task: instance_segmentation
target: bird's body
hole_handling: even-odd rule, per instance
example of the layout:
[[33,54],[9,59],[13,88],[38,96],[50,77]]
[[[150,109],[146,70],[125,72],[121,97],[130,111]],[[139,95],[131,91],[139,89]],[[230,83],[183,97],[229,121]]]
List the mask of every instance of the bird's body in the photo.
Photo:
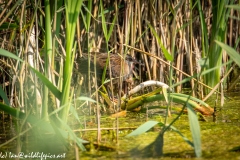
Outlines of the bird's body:
[[[108,53],[91,53],[90,62],[90,66],[91,72],[94,72],[94,58],[95,54],[96,54],[96,73],[98,81],[98,83],[101,82],[102,77],[105,66],[106,66],[106,77],[108,79],[110,79],[110,70],[111,72],[111,76],[113,79],[113,84],[118,84],[119,80],[119,77],[122,76],[123,78],[123,84],[125,94],[127,92],[126,87],[133,82],[133,69],[135,60],[130,55],[126,55],[125,57],[125,61],[120,55],[116,54],[110,54],[109,57],[110,69],[108,64],[107,67],[106,65],[108,57]],[[88,72],[88,56],[87,54],[83,54],[83,57],[80,59],[79,64],[79,69],[80,73],[85,74],[89,73]],[[122,73],[121,71],[122,68]]]

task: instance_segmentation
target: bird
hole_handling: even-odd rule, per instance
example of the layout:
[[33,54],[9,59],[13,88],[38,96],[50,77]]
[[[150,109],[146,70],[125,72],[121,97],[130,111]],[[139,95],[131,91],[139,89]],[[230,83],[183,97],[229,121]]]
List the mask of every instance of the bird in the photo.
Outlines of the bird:
[[[138,63],[131,55],[127,54],[125,56],[125,61],[124,59],[121,55],[117,54],[109,54],[109,58],[111,69],[109,67],[109,65],[106,66],[108,55],[107,53],[103,53],[93,52],[95,53],[91,53],[90,60],[90,72],[94,74],[94,57],[96,53],[96,68],[97,82],[100,86],[103,73],[105,66],[107,67],[106,70],[106,74],[105,78],[110,80],[110,72],[111,70],[111,76],[113,79],[112,81],[115,86],[118,85],[117,87],[114,87],[119,89],[119,79],[121,75],[123,79],[122,78],[123,86],[122,84],[123,89],[123,93],[126,94],[128,91],[129,85],[130,87],[133,83],[133,76],[134,64]],[[78,62],[79,63],[78,67],[79,73],[87,75],[88,73],[88,55],[84,53],[83,55]],[[107,84],[108,88],[108,92],[110,90],[109,88],[110,84],[108,82]],[[121,68],[123,69],[122,74],[121,72]]]

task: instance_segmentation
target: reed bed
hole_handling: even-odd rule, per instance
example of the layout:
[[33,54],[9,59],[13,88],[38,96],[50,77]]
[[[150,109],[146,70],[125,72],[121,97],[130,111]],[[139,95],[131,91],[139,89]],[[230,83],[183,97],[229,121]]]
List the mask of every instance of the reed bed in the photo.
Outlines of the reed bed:
[[[122,56],[129,54],[142,64],[137,67],[135,85],[148,80],[160,81],[172,87],[174,92],[181,93],[184,88],[190,88],[192,96],[201,99],[205,97],[204,101],[213,94],[213,90],[223,95],[223,91],[231,91],[239,81],[239,66],[234,57],[239,57],[239,12],[238,1],[231,0],[217,1],[201,0],[173,1],[147,1],[133,0],[120,1],[114,0],[108,1],[102,0],[73,2],[69,1],[28,1],[14,0],[9,2],[1,0],[0,27],[0,40],[1,50],[0,77],[1,91],[4,103],[27,113],[32,112],[40,118],[47,122],[51,121],[50,115],[54,115],[58,112],[57,124],[61,124],[60,127],[67,128],[68,117],[69,113],[77,117],[73,112],[73,108],[81,104],[83,104],[75,100],[83,94],[84,89],[87,97],[93,97],[89,99],[85,97],[79,99],[88,101],[88,105],[96,103],[96,113],[98,117],[98,124],[100,128],[100,101],[97,83],[82,81],[82,75],[78,70],[78,62],[84,52],[89,55],[88,67],[90,67],[90,54],[94,52],[104,52],[108,54],[118,54]],[[96,77],[101,79],[103,85],[105,82],[106,68],[102,77]],[[88,72],[85,79],[93,79]],[[84,148],[78,140],[80,148]],[[99,133],[96,140],[100,141]],[[72,133],[72,139],[76,138]],[[89,113],[93,112],[91,107]],[[74,100],[74,105],[70,103]],[[15,111],[11,111],[15,116]]]

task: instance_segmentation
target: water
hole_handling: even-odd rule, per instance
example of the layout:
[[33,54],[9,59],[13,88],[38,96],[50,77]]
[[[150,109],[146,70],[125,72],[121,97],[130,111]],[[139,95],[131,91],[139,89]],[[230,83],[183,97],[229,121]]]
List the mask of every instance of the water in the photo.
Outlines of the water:
[[[84,152],[78,150],[78,152],[80,159],[135,159],[142,159],[141,153],[143,149],[154,141],[158,135],[161,127],[156,126],[151,130],[141,135],[128,138],[124,137],[131,132],[136,127],[145,122],[147,118],[145,113],[136,113],[128,112],[126,118],[119,118],[119,125],[118,142],[116,142],[116,131],[108,128],[116,127],[116,121],[108,116],[102,116],[101,123],[101,127],[106,129],[101,131],[101,145],[92,144],[87,146],[88,151]],[[240,96],[236,94],[232,93],[228,95],[233,99],[231,100],[226,100],[224,106],[220,109],[218,102],[216,122],[213,122],[213,116],[204,117],[206,121],[200,121],[202,146],[203,155],[201,159],[240,159],[240,150],[236,151],[231,151],[236,147],[240,146]],[[15,153],[23,152],[28,160],[32,158],[30,154],[33,153],[45,154],[45,156],[62,156],[55,159],[75,159],[75,150],[73,142],[66,146],[69,149],[62,149],[62,143],[55,143],[54,140],[44,135],[37,135],[38,139],[30,133],[24,134],[18,139],[14,139],[0,148],[0,157],[4,158],[5,154],[12,154],[13,158]],[[163,159],[194,159],[194,149],[189,145],[176,133],[172,131],[167,131],[164,136]],[[17,135],[18,128],[16,126],[17,120],[11,125],[8,118],[4,121],[1,121],[1,127],[0,140],[1,144],[8,142],[12,138]],[[187,115],[182,115],[174,125],[178,129],[189,139],[191,140],[191,135],[189,127]],[[78,136],[90,141],[96,141],[96,131],[86,131],[84,132],[75,132]],[[77,126],[86,126],[87,129],[96,128],[96,121],[94,117],[88,118],[81,117],[81,122],[84,122],[84,118],[87,122]],[[154,120],[163,122],[164,118],[163,114],[159,113],[148,117],[148,120]],[[39,138],[42,137],[49,142],[51,142],[49,146],[43,145],[39,150]],[[214,99],[208,102],[212,108],[214,105]],[[170,119],[169,117],[169,122],[174,119],[176,115],[174,114]],[[47,150],[50,148],[54,149],[51,151]],[[54,159],[49,157],[48,157],[45,159]],[[146,159],[154,159],[150,157]]]

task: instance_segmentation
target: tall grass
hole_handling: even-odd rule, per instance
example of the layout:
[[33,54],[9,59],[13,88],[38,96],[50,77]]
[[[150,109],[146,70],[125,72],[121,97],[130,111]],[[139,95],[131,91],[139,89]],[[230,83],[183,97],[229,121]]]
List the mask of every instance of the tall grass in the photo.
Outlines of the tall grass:
[[[85,149],[80,139],[76,137],[76,136],[67,124],[67,120],[72,99],[71,99],[73,92],[70,93],[70,88],[73,66],[74,59],[75,55],[75,50],[72,50],[72,48],[76,48],[76,42],[74,45],[74,40],[77,20],[81,7],[82,1],[65,1],[66,29],[66,47],[63,51],[65,54],[63,71],[58,78],[60,86],[58,90],[55,84],[56,80],[52,71],[56,69],[54,61],[55,57],[53,50],[54,47],[52,42],[53,42],[52,34],[53,28],[56,30],[56,26],[52,25],[56,23],[52,23],[53,18],[51,14],[50,8],[58,7],[57,3],[51,5],[49,0],[44,1],[45,6],[45,30],[44,35],[45,39],[44,66],[43,74],[39,72],[35,66],[30,66],[25,62],[21,63],[22,69],[30,68],[43,83],[43,94],[42,118],[49,123],[50,121],[49,131],[50,133],[54,132],[56,134],[60,137],[65,137],[65,139],[69,136],[61,128],[65,129],[69,132],[71,139],[75,141],[82,150],[86,150]],[[42,120],[35,118],[31,118],[32,115],[26,114],[19,112],[15,109],[9,110],[2,104],[2,109],[8,113],[13,115],[17,118],[21,118],[22,119],[27,118],[34,126]],[[60,107],[53,112],[49,112],[49,96],[54,103],[55,99],[60,101]],[[17,58],[13,54],[3,50],[1,54],[10,58]],[[57,122],[56,124],[48,118],[54,114],[58,115],[55,117]],[[25,82],[20,80],[20,87],[24,92],[23,86]],[[25,99],[22,100],[22,105],[26,110],[27,104],[24,104]],[[36,57],[38,54],[35,49]],[[43,130],[42,126],[37,125]],[[20,117],[15,115],[18,113],[17,115],[21,115]],[[35,46],[35,43],[30,45]],[[61,127],[56,129],[56,126]],[[44,126],[46,127],[47,122]]]
[[[213,13],[212,24],[211,35],[209,43],[206,54],[207,60],[208,60],[206,69],[209,69],[214,67],[219,66],[219,68],[208,74],[205,80],[206,81],[205,83],[212,87],[214,87],[218,82],[219,84],[221,73],[221,67],[223,57],[222,50],[215,42],[215,40],[217,40],[221,42],[225,42],[226,40],[226,35],[227,27],[226,23],[228,22],[228,18],[230,13],[230,10],[225,6],[234,2],[232,1],[212,1],[212,15]],[[206,23],[203,21],[201,21],[201,23]]]
[[[0,52],[1,56],[0,70],[1,80],[0,94],[5,104],[1,103],[1,110],[21,119],[25,119],[35,126],[44,126],[60,137],[60,141],[69,138],[76,142],[81,149],[85,150],[83,144],[84,140],[78,138],[69,126],[69,114],[79,121],[75,109],[72,104],[76,102],[72,99],[76,93],[71,83],[75,82],[73,78],[75,74],[75,63],[82,53],[88,53],[88,68],[90,68],[90,58],[92,52],[105,52],[109,55],[115,53],[125,57],[126,54],[130,54],[144,65],[139,66],[139,83],[148,80],[155,80],[170,84],[174,91],[181,92],[183,87],[190,86],[192,90],[192,95],[204,98],[204,87],[209,91],[219,84],[222,71],[229,59],[222,49],[226,50],[230,57],[239,65],[239,45],[239,31],[232,26],[238,26],[239,13],[231,8],[239,8],[226,6],[235,2],[231,1],[171,1],[106,1],[102,0],[96,1],[73,1],[69,0],[61,1],[53,1],[45,0],[44,2],[15,0],[8,4],[0,2],[8,10],[2,9],[0,16],[1,48]],[[192,129],[194,125],[199,126],[191,106],[195,103],[179,94],[169,93],[169,97],[186,103],[189,114],[189,120],[194,141],[197,138],[195,150],[196,156],[201,157],[200,140],[193,131],[200,132],[199,128]],[[91,72],[87,74],[89,82],[87,87],[88,97],[95,95],[96,101],[83,97],[79,99],[97,104],[98,128],[99,133],[97,138],[100,142],[100,110],[97,92],[92,93]],[[144,101],[159,100],[166,100],[166,91],[163,95],[154,96],[148,93],[149,98],[139,98],[138,105]],[[37,102],[41,101],[42,111],[39,119],[34,116]],[[103,84],[106,80],[106,71],[108,67],[111,71],[111,63],[108,58],[102,79]],[[30,44],[30,34],[36,32],[35,39],[37,44]],[[151,123],[151,125],[159,124],[167,129],[167,117],[164,124],[156,123]],[[33,46],[33,53],[28,53],[29,44]],[[34,65],[29,65],[32,54],[32,61]],[[129,104],[130,108],[137,104]],[[88,111],[92,112],[90,104]],[[163,138],[163,131],[159,138]],[[230,42],[229,46],[223,44]],[[234,20],[233,15],[238,16]],[[110,73],[110,84],[112,79]],[[98,90],[96,84],[94,89]],[[235,46],[232,41],[236,42]],[[235,47],[234,51],[231,47]],[[22,110],[14,109],[14,107]]]

